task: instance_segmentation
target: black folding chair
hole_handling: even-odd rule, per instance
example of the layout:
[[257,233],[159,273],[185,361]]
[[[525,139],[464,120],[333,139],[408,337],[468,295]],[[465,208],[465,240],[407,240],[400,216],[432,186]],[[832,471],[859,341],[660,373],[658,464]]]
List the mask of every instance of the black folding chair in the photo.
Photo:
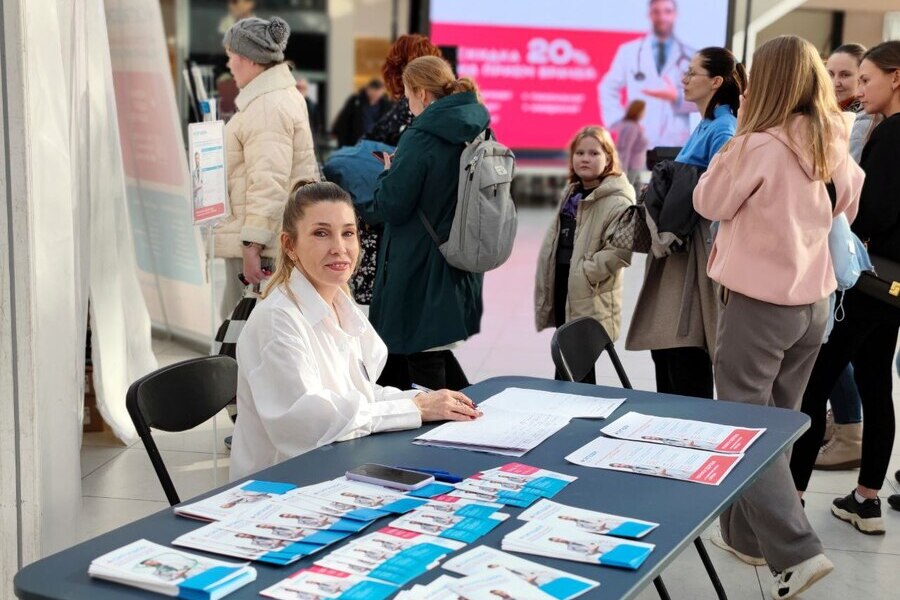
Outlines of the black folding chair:
[[174,506],[181,502],[151,434],[151,428],[171,432],[187,431],[214,417],[236,396],[237,378],[237,363],[232,357],[217,355],[179,362],[151,373],[134,382],[127,391],[126,406],[133,423],[142,441],[170,504]]
[[[582,317],[565,324],[557,329],[551,341],[551,353],[553,361],[559,373],[570,381],[576,382],[581,380],[594,366],[604,352],[608,355],[623,388],[628,389],[633,388],[615,350],[614,344],[600,322],[591,317]],[[701,538],[694,539],[694,544],[720,600],[727,600],[727,595]],[[670,596],[660,576],[654,579],[654,584],[662,600],[670,600]]]

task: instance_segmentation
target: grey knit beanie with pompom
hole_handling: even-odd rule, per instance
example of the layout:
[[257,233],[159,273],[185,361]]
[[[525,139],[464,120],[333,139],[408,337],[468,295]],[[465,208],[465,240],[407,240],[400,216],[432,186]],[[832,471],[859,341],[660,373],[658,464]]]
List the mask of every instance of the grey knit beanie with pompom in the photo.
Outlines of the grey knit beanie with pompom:
[[290,33],[290,27],[283,19],[276,16],[269,20],[252,17],[237,22],[224,34],[223,45],[232,52],[261,65],[267,65],[284,62],[284,53]]

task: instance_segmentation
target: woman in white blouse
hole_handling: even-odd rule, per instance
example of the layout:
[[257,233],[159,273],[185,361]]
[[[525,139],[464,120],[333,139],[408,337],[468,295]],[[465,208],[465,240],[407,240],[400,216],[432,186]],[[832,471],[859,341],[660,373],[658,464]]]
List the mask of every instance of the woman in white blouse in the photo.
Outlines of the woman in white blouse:
[[385,345],[347,294],[347,284],[356,266],[360,250],[357,235],[356,216],[349,196],[338,185],[323,183],[297,184],[284,210],[278,265],[262,299],[250,316],[237,344],[238,376],[237,403],[240,416],[235,427],[231,459],[232,481],[323,445],[364,436],[379,431],[416,428],[426,421],[475,419],[481,414],[463,393],[445,390],[427,393],[400,390],[375,384],[388,356]]

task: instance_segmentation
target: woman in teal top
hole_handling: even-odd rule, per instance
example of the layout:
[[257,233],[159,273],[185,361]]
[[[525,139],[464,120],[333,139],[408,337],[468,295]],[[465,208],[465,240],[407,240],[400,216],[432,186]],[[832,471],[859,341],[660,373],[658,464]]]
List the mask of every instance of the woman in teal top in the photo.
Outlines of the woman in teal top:
[[461,271],[449,265],[426,230],[419,216],[420,210],[440,237],[447,237],[452,224],[457,201],[460,157],[465,145],[485,130],[489,123],[488,111],[480,102],[474,83],[467,79],[456,79],[448,63],[440,58],[427,55],[411,61],[403,72],[405,91],[414,120],[401,137],[395,156],[385,156],[385,170],[379,177],[371,204],[358,207],[367,223],[384,222],[385,228],[380,250],[370,320],[388,347],[390,357],[378,383],[408,389],[414,384],[436,390],[444,388],[463,389],[469,382],[452,353],[454,347],[479,331],[483,307],[482,294],[483,275]]
[[[715,286],[705,273],[709,253],[710,223],[702,218],[687,245],[687,252],[672,254],[663,258],[648,255],[644,284],[639,295],[626,342],[627,350],[650,350],[654,362],[658,392],[688,396],[714,398],[712,365],[709,352],[715,347],[718,307]],[[704,118],[693,132],[675,160],[705,170],[718,150],[733,137],[737,124],[737,113],[746,83],[746,72],[731,52],[723,48],[711,47],[698,51],[683,76],[685,99],[695,103]]]

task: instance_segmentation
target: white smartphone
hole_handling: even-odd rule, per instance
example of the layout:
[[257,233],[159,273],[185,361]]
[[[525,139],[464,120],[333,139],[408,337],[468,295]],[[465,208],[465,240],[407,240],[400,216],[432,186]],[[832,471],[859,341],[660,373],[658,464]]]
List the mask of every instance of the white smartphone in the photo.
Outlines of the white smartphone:
[[434,482],[434,477],[428,474],[376,464],[365,464],[346,472],[347,479],[403,490],[415,490]]

